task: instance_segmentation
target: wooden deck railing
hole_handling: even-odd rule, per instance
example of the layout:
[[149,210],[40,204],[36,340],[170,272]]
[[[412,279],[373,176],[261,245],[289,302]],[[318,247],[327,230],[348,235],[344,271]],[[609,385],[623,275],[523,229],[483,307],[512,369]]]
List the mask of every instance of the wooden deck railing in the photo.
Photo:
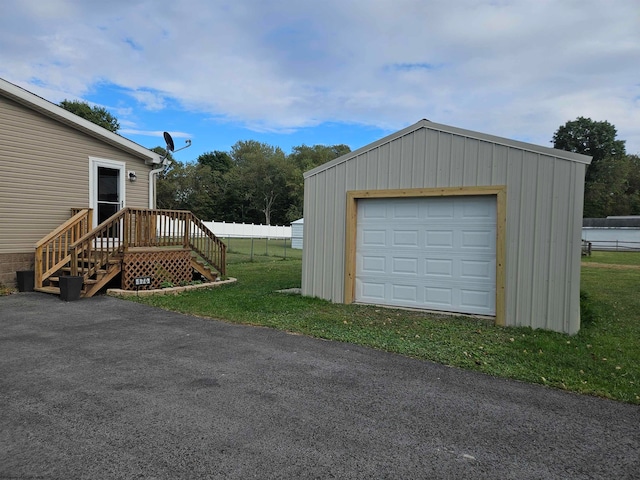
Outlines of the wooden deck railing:
[[71,245],[70,250],[72,275],[82,275],[88,278],[123,252],[134,247],[180,247],[192,249],[221,274],[226,275],[226,245],[204,226],[202,222],[189,211],[157,210],[125,208],[114,215]]
[[68,263],[71,259],[70,252],[70,246],[90,231],[92,222],[92,209],[72,209],[73,216],[68,220],[42,239],[36,244],[35,261],[34,286],[37,288],[43,287],[43,281]]
[[125,217],[124,230],[127,239],[125,247],[164,247],[179,246],[192,249],[221,274],[226,276],[226,245],[218,238],[194,215],[189,211],[167,210],[127,209],[129,214]]

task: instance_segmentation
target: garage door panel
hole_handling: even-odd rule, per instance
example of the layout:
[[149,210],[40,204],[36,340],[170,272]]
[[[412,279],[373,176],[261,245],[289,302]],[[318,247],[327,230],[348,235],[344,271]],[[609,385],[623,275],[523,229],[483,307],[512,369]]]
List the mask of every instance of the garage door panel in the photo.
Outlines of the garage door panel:
[[406,302],[403,304],[412,304],[414,305],[418,303],[418,285],[402,284],[393,284],[390,289],[391,291],[391,300],[394,302]]
[[453,260],[449,259],[435,258],[426,258],[424,262],[425,266],[424,272],[425,276],[449,277],[449,278],[453,276],[453,268],[454,264]]
[[418,276],[418,264],[419,260],[415,258],[393,257],[392,264],[391,275],[407,275]]
[[417,249],[419,246],[418,238],[419,240],[419,233],[417,229],[411,230],[394,230],[392,233],[392,239],[391,247],[412,247]]
[[362,210],[362,214],[363,218],[368,219],[383,219],[387,218],[387,206],[383,203],[374,202],[370,202],[363,206]]
[[435,219],[454,219],[454,205],[453,200],[441,198],[442,199],[433,199],[435,200],[426,205],[425,211],[426,215],[426,218]]
[[356,286],[357,292],[362,299],[367,302],[374,302],[383,304],[385,301],[385,285],[383,282],[369,281],[359,281]]
[[460,292],[461,296],[460,301],[460,306],[472,309],[474,312],[482,313],[483,309],[485,314],[491,311],[493,306],[495,296],[491,291],[483,290],[461,289]]
[[494,207],[488,203],[484,202],[469,202],[462,204],[461,210],[461,217],[466,220],[475,219],[496,219],[496,211]]
[[492,280],[495,270],[495,262],[490,259],[488,260],[473,260],[465,259],[460,261],[460,276],[466,279],[479,279],[488,281]]
[[425,233],[425,248],[453,248],[454,242],[454,232],[451,230],[427,230]]
[[382,275],[386,273],[386,256],[378,256],[370,255],[368,256],[361,256],[361,271],[365,274],[378,274]]
[[460,233],[460,245],[461,249],[474,249],[490,251],[495,251],[495,229],[484,229],[482,230],[462,230]]
[[362,233],[362,238],[361,245],[365,247],[386,247],[387,245],[386,241],[387,235],[386,230],[374,229],[364,229]]
[[358,201],[356,240],[356,301],[468,313],[495,314],[496,201],[494,196],[464,197],[434,197],[387,199],[364,199]]
[[424,287],[424,295],[425,303],[435,306],[439,306],[448,307],[452,305],[453,301],[453,287]]
[[420,207],[419,202],[404,202],[402,203],[398,203],[393,206],[392,218],[403,219],[418,219],[420,216]]

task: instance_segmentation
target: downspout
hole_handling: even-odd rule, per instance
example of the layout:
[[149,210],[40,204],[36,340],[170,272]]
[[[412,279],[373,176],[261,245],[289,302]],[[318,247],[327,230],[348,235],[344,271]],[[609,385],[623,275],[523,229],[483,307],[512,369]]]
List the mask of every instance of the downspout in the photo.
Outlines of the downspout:
[[166,157],[162,162],[160,168],[149,171],[149,209],[156,209],[156,183],[157,175],[163,171],[164,169],[170,162]]

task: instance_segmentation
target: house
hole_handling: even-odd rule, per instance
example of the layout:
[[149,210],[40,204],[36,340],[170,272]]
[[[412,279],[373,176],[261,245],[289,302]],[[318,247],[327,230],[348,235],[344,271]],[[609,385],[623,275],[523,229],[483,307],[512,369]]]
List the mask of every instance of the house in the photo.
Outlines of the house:
[[305,212],[302,293],[340,303],[360,303],[493,317],[498,325],[540,328],[573,334],[580,328],[580,265],[584,178],[590,157],[420,120],[409,127],[305,173],[304,208]]
[[291,248],[296,249],[303,249],[303,237],[304,221],[304,217],[291,223]]
[[[84,276],[84,294],[89,297],[118,275],[122,273],[124,288],[131,285],[134,276],[152,276],[155,281],[190,277],[191,257],[185,251],[194,249],[183,243],[192,238],[184,232],[197,231],[202,238],[208,235],[200,231],[197,220],[188,212],[165,212],[154,209],[154,192],[156,175],[163,169],[162,158],[156,153],[73,114],[7,81],[0,79],[0,283],[10,285],[15,282],[17,271],[35,269],[36,288],[55,292],[58,277],[70,274]],[[215,252],[218,271],[224,271],[224,247],[211,238],[216,248],[206,245],[212,256]],[[165,251],[179,245],[178,228],[182,233],[181,268],[175,268],[177,254]],[[134,260],[126,262],[125,256],[136,253],[136,271],[126,269]],[[206,241],[199,239],[197,247],[205,248]],[[162,236],[157,234],[161,221],[163,225]]]

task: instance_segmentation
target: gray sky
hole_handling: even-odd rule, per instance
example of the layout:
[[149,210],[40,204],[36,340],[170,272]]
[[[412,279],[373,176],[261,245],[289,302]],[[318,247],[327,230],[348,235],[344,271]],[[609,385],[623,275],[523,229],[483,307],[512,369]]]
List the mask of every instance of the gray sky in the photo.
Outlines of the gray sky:
[[[0,76],[56,103],[65,98],[83,98],[110,108],[121,121],[124,136],[157,132],[164,111],[182,111],[205,118],[220,131],[268,133],[294,137],[298,144],[320,142],[304,141],[304,135],[316,139],[327,125],[346,125],[357,138],[359,129],[381,136],[423,119],[548,146],[555,129],[580,115],[614,123],[629,153],[640,153],[640,0],[493,0],[324,0],[320,1],[288,0],[3,0],[0,21]],[[179,136],[201,136],[191,118],[177,127]]]

